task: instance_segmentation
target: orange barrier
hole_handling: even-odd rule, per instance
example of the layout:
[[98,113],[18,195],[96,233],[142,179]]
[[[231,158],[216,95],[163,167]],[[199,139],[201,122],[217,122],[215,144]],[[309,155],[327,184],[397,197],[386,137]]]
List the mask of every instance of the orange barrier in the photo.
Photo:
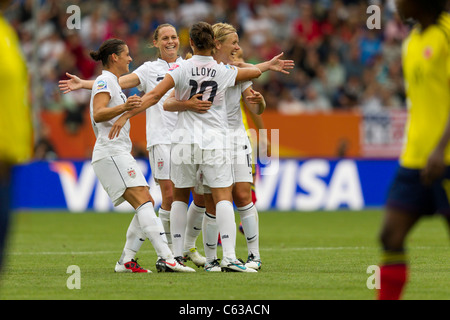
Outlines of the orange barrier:
[[[329,158],[342,156],[353,157],[357,157],[361,156],[360,135],[360,130],[362,115],[357,112],[310,113],[298,115],[283,115],[275,111],[266,110],[262,116],[265,126],[268,130],[275,129],[279,129],[279,151],[280,157],[325,157]],[[249,117],[250,127],[254,127]]]
[[[282,115],[274,111],[267,110],[263,115],[263,119],[268,130],[270,140],[270,129],[279,129],[279,145],[280,157],[325,157],[330,158],[344,155],[350,157],[361,157],[361,125],[362,117],[360,113],[350,112],[315,113],[290,116]],[[95,140],[89,117],[88,109],[84,114],[84,123],[74,135],[64,126],[64,113],[58,113],[46,111],[42,112],[42,121],[50,130],[50,139],[54,146],[59,157],[71,159],[84,159],[90,157]],[[145,151],[146,147],[145,122],[145,113],[142,113],[131,119],[131,138],[135,146]]]

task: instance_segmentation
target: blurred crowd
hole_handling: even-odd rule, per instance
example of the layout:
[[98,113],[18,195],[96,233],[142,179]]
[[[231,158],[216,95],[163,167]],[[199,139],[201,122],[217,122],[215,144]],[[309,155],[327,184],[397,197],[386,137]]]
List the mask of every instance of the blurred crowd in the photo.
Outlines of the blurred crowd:
[[[19,34],[30,73],[40,75],[32,104],[43,110],[66,112],[65,122],[67,129],[75,132],[83,120],[83,114],[89,106],[90,91],[81,90],[67,95],[60,94],[57,81],[64,78],[67,71],[83,78],[96,78],[102,67],[88,56],[89,50],[96,50],[105,39],[115,37],[126,41],[134,60],[130,66],[131,72],[146,61],[156,59],[158,53],[150,45],[153,32],[159,24],[170,23],[178,29],[181,45],[180,53],[183,57],[190,49],[188,43],[188,31],[193,22],[204,21],[211,23],[228,22],[235,26],[238,31],[246,62],[256,63],[270,59],[280,52],[284,52],[284,58],[294,60],[297,67],[288,75],[270,72],[255,81],[254,87],[264,95],[268,108],[289,115],[318,111],[349,110],[375,111],[379,110],[404,108],[405,100],[401,64],[401,43],[410,29],[402,24],[395,12],[393,0],[210,0],[114,0],[108,1],[94,0],[18,0],[4,13]],[[371,3],[381,7],[381,29],[369,29],[366,24],[371,14],[366,12]],[[71,5],[77,5],[81,10],[81,28],[72,30],[67,27],[67,20],[73,13],[66,10]],[[32,18],[34,1],[40,2],[36,23]],[[40,134],[45,138],[45,127]],[[32,42],[36,33],[38,42]],[[125,94],[135,94],[134,89]]]

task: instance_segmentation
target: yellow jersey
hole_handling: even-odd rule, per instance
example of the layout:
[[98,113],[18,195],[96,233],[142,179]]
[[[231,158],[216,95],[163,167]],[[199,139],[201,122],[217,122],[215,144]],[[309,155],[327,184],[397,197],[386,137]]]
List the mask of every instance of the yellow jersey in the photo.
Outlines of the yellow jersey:
[[32,134],[31,115],[28,98],[28,75],[26,65],[22,55],[17,35],[4,18],[0,14],[0,49],[2,60],[2,64],[0,68],[0,161],[12,164],[21,163],[30,159],[32,152]]
[[[408,117],[405,133],[405,143],[400,159],[400,164],[405,167],[413,169],[419,169],[425,167],[429,156],[437,145],[443,134],[450,114],[450,15],[444,12],[436,23],[423,30],[416,26],[404,42],[402,48],[403,69],[407,99]],[[447,147],[445,153],[445,163],[450,166],[450,147]]]

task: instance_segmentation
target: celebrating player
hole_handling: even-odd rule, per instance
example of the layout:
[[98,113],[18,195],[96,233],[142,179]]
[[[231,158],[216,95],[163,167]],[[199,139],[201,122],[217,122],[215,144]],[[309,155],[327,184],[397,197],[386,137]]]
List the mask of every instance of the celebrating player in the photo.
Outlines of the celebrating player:
[[[162,198],[162,202],[158,214],[162,222],[169,246],[172,247],[172,239],[170,229],[170,210],[173,200],[173,183],[170,179],[170,156],[171,140],[170,136],[175,126],[178,117],[176,112],[168,112],[163,110],[163,102],[169,94],[169,91],[156,105],[146,110],[146,130],[147,148],[149,152],[149,160],[153,178],[160,187]],[[178,56],[179,40],[175,27],[169,24],[161,24],[155,30],[153,36],[153,46],[159,49],[159,58],[155,61],[150,61],[145,63],[133,72],[119,77],[119,83],[122,89],[126,89],[135,87],[144,92],[149,92],[158,84],[173,65],[184,60]],[[194,194],[194,202],[199,205],[192,205],[188,216],[193,217],[188,224],[188,230],[194,230],[191,243],[195,243],[200,231],[204,209],[200,205],[203,201],[202,197]],[[69,80],[61,80],[59,87],[65,93],[83,88],[91,89],[94,81],[88,80],[83,80],[74,75],[68,74]],[[124,251],[129,250],[133,252],[138,252],[145,238],[135,232],[131,234]],[[212,103],[200,100],[196,96],[187,103],[186,107],[193,111],[205,112]],[[194,246],[183,254],[199,266],[204,266],[205,258],[200,255]],[[179,220],[173,223],[180,224]]]
[[[246,266],[258,270],[261,266],[259,247],[258,214],[252,199],[253,169],[252,156],[252,148],[244,125],[241,107],[241,95],[246,105],[253,114],[261,114],[266,107],[264,99],[260,93],[253,90],[251,81],[237,83],[235,86],[227,89],[226,95],[227,115],[227,124],[232,155],[234,185],[233,190],[233,199],[239,212],[247,242],[248,256]],[[204,270],[211,271],[220,271],[216,250],[217,229],[215,215],[215,209],[210,191],[205,183],[206,214],[204,218],[203,241],[207,262]],[[214,58],[219,63],[231,64],[236,62],[235,57],[242,52],[239,46],[239,38],[235,29],[232,25],[224,23],[218,23],[213,26],[215,35],[216,47]],[[282,53],[271,60],[258,65],[262,72],[272,70],[287,73],[286,69],[292,69],[294,64],[292,60],[281,60]],[[183,102],[175,99],[173,95],[165,101],[164,108],[170,110],[180,110],[183,106]]]
[[[132,144],[129,136],[130,128],[130,122],[126,122],[122,131],[113,139],[109,139],[108,134],[115,120],[124,112],[135,109],[141,105],[141,98],[136,96],[128,98],[123,94],[118,80],[121,75],[128,72],[129,64],[132,60],[130,56],[128,47],[122,40],[111,39],[104,42],[97,52],[91,52],[91,57],[97,61],[102,61],[103,69],[102,74],[95,80],[92,90],[90,106],[91,120],[96,139],[92,157],[92,166],[97,177],[115,206],[125,201],[129,202],[136,212],[127,232],[127,241],[129,241],[130,234],[142,232],[151,242],[160,258],[157,263],[158,270],[184,272],[194,272],[194,270],[179,263],[175,260],[171,251],[167,244],[161,222],[154,212],[153,200],[150,194],[147,182],[131,153]],[[115,272],[151,272],[141,267],[134,258],[135,251],[124,250],[122,258],[123,263],[117,263]]]
[[[171,216],[186,216],[190,193],[190,189],[196,185],[196,175],[198,168],[202,169],[206,183],[210,186],[216,210],[218,227],[221,234],[224,254],[221,265],[225,269],[244,272],[254,272],[255,270],[247,268],[236,258],[235,251],[236,229],[232,199],[232,171],[229,152],[226,148],[226,135],[227,113],[225,103],[225,92],[228,87],[234,86],[236,82],[259,77],[261,71],[256,67],[240,68],[232,66],[219,65],[212,56],[212,51],[215,47],[214,34],[211,26],[203,21],[193,25],[190,31],[190,43],[194,53],[193,57],[174,66],[153,91],[143,96],[142,107],[136,109],[126,113],[117,120],[110,133],[111,138],[117,136],[127,119],[147,107],[155,103],[171,88],[175,86],[175,97],[179,100],[187,100],[196,94],[201,93],[204,98],[212,102],[212,108],[207,112],[202,114],[189,111],[180,112],[176,128],[172,136],[171,169],[171,178],[175,185],[174,196],[171,212]],[[174,252],[175,256],[182,253],[180,249],[174,246]]]
[[404,148],[400,158],[400,166],[389,191],[385,215],[380,237],[383,250],[378,300],[396,300],[401,298],[404,286],[408,280],[408,265],[405,249],[405,240],[411,229],[422,216],[441,212],[450,226],[450,191],[448,182],[450,178],[450,149],[448,145],[450,137],[450,15],[444,12],[447,0],[430,1],[416,0],[396,0],[398,11],[403,20],[412,18],[418,22],[403,44],[403,65],[408,101],[408,123]]

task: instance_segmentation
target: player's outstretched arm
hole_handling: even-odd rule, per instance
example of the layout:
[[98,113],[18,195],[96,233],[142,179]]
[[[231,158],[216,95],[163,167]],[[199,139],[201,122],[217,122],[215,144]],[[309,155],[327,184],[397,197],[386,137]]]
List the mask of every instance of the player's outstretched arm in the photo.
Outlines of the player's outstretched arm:
[[244,81],[253,79],[258,78],[260,77],[262,73],[260,69],[252,65],[251,65],[248,67],[238,68],[238,72],[236,78],[236,83],[240,81]]
[[81,89],[87,89],[91,90],[94,84],[95,80],[84,80],[75,75],[69,74],[71,73],[66,72],[66,76],[70,79],[68,80],[60,80],[59,83],[59,87],[61,92],[62,90],[64,94]]
[[[66,72],[66,74],[69,80],[59,80],[59,87],[61,92],[62,90],[64,94],[81,89],[87,89],[91,90],[94,84],[95,80],[86,80],[79,78],[79,77]],[[127,89],[135,87],[139,85],[140,83],[139,77],[134,73],[130,73],[119,78],[119,84],[122,89]]]
[[[293,60],[282,60],[281,57],[285,54],[282,52],[270,60],[254,65],[254,66],[258,67],[261,71],[261,72],[272,71],[280,72],[285,74],[289,74],[289,70],[294,68],[295,64]],[[253,66],[253,65],[248,63],[242,62],[235,62],[234,64],[239,67],[244,67]]]

